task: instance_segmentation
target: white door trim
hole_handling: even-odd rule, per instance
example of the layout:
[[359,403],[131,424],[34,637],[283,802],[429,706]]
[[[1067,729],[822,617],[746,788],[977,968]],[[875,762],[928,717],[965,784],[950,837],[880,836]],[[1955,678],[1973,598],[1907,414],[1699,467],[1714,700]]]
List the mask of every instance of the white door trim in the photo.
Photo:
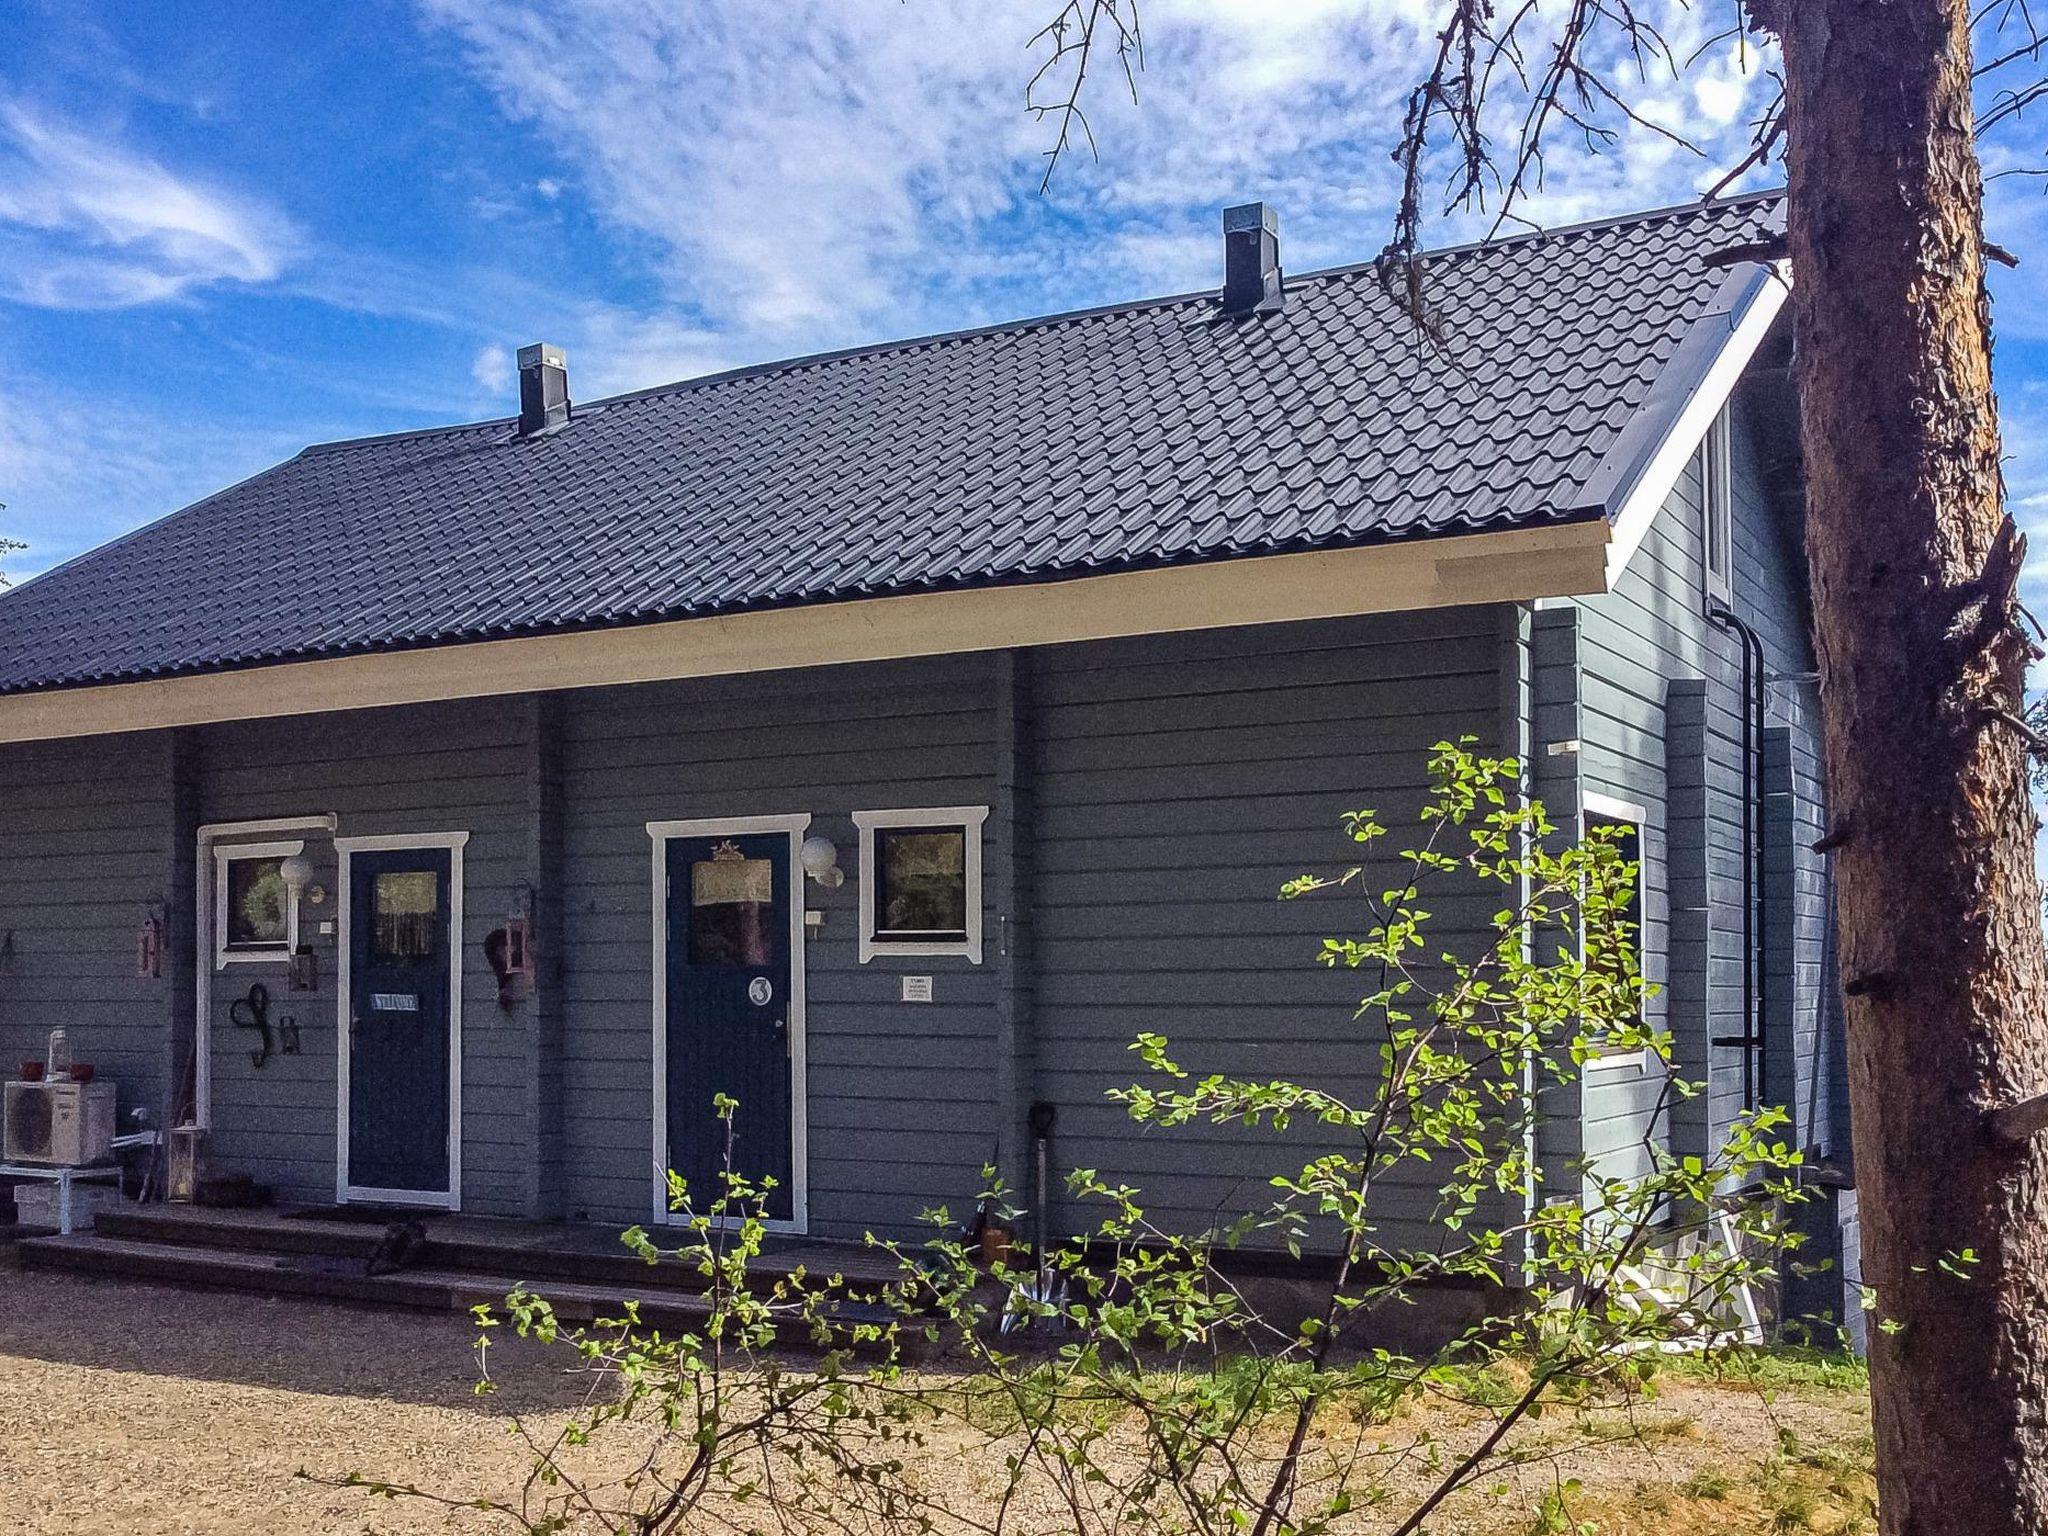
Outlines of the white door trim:
[[[461,1205],[463,1011],[464,851],[470,832],[451,832],[348,836],[333,839],[338,858],[337,1083],[336,1199],[340,1204],[353,1201],[459,1210]],[[442,848],[450,851],[449,930],[449,1070],[448,1188],[443,1191],[390,1190],[351,1184],[348,1173],[350,1061],[351,1050],[352,854],[359,852],[405,851]]]
[[812,817],[807,813],[777,815],[650,821],[645,826],[652,842],[651,895],[653,957],[652,1055],[652,1220],[673,1225],[677,1219],[668,1207],[668,1108],[666,1088],[667,1050],[667,843],[671,838],[785,834],[789,841],[789,921],[790,989],[788,1026],[790,1043],[792,1172],[791,1219],[764,1222],[769,1231],[804,1234],[808,1224],[805,891],[799,848]]
[[268,834],[299,832],[331,834],[338,823],[334,812],[314,815],[203,824],[196,831],[194,911],[195,997],[193,1061],[193,1123],[202,1129],[211,1125],[212,1074],[211,1069],[213,990],[216,969],[201,958],[215,953],[215,880],[211,847],[222,839],[258,838]]

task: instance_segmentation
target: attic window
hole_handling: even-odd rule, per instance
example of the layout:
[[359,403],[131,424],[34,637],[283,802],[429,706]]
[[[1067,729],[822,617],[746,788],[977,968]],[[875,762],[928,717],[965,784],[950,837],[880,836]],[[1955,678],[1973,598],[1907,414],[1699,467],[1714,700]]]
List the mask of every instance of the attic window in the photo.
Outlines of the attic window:
[[1729,417],[1725,408],[1714,418],[1701,447],[1701,480],[1705,585],[1708,598],[1725,602],[1731,599],[1734,561],[1732,525],[1733,499]]
[[860,960],[864,963],[878,956],[961,956],[979,964],[982,954],[981,829],[988,813],[986,807],[857,811],[853,817],[860,834]]

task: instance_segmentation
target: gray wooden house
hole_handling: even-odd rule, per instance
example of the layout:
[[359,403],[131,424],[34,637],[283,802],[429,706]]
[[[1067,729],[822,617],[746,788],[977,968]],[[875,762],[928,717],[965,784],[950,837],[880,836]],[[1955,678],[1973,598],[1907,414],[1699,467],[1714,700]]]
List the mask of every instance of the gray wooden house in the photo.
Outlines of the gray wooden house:
[[[1653,1125],[1661,1077],[1635,1056],[1596,1062],[1549,1131],[1555,1162],[1699,1146],[1747,1100],[1786,1102],[1818,1159],[1846,1157],[1816,757],[1816,696],[1800,547],[1802,486],[1780,277],[1729,254],[1777,226],[1779,202],[1763,195],[1441,251],[1427,265],[1445,345],[1422,344],[1369,265],[1282,276],[1274,219],[1256,206],[1226,215],[1223,289],[795,360],[572,407],[560,353],[526,348],[517,417],[321,446],[0,595],[0,1062],[32,1059],[55,1024],[133,1106],[206,1127],[214,1166],[249,1171],[288,1202],[392,1204],[614,1225],[661,1218],[660,1169],[707,1167],[712,1090],[742,1099],[742,1161],[780,1178],[779,1221],[819,1239],[913,1230],[926,1206],[969,1204],[988,1158],[1019,1172],[1030,1105],[1054,1105],[1056,1167],[1095,1166],[1146,1187],[1156,1213],[1191,1226],[1259,1201],[1257,1150],[1225,1132],[1139,1133],[1104,1092],[1132,1078],[1131,1037],[1157,1029],[1199,1066],[1353,1080],[1373,1059],[1348,1043],[1355,982],[1311,963],[1330,910],[1274,899],[1283,878],[1342,858],[1339,813],[1369,803],[1397,820],[1418,801],[1429,744],[1463,735],[1523,756],[1553,812],[1639,828],[1647,966],[1685,1066],[1714,1092]],[[1853,1192],[1841,1192],[1828,1237],[1853,1242]]]

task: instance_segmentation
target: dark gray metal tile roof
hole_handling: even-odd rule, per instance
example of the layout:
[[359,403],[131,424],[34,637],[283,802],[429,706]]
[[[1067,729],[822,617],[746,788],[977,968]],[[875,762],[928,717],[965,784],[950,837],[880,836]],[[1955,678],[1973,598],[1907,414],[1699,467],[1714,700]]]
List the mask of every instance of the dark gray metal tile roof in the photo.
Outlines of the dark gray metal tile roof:
[[522,442],[506,420],[320,446],[0,596],[0,692],[901,592],[1037,580],[1202,560],[1515,527],[1592,515],[1579,492],[1725,277],[1702,258],[1778,226],[1779,204],[1769,196],[1674,210],[1444,252],[1430,259],[1429,280],[1456,362],[1422,346],[1367,266],[1290,278],[1283,313],[1221,321],[1210,294],[1160,300],[756,368],[582,406],[563,432]]

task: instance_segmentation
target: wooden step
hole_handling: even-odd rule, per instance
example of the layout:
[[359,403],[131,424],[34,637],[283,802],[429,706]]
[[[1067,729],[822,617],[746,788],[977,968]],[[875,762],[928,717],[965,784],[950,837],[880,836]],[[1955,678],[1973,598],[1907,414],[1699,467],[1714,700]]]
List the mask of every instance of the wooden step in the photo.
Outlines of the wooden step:
[[[320,1254],[248,1252],[212,1245],[143,1240],[96,1232],[25,1239],[17,1248],[24,1267],[277,1295],[320,1298],[421,1310],[465,1312],[480,1304],[497,1305],[520,1283],[520,1277],[480,1271],[422,1267],[375,1275],[365,1274],[361,1259]],[[710,1310],[700,1297],[688,1292],[654,1289],[644,1292],[613,1286],[553,1280],[534,1287],[566,1322],[619,1316],[628,1297],[637,1300],[642,1321],[650,1327],[673,1330],[700,1325]],[[839,1303],[832,1316],[849,1325],[884,1321],[885,1311],[852,1303]],[[791,1343],[802,1348],[809,1342],[792,1337]]]
[[[415,1257],[419,1268],[513,1275],[535,1283],[565,1281],[619,1289],[625,1294],[698,1292],[704,1283],[693,1266],[670,1260],[651,1265],[625,1248],[612,1229],[567,1227],[428,1214],[421,1217],[428,1238]],[[100,1213],[95,1230],[104,1237],[248,1253],[363,1260],[374,1253],[384,1238],[385,1224],[271,1210],[221,1211],[174,1205],[130,1205]],[[786,1243],[761,1254],[752,1268],[762,1277],[797,1276],[807,1289],[835,1289],[854,1297],[869,1296],[895,1276],[887,1261],[857,1246],[808,1243]],[[392,1212],[391,1221],[409,1220],[405,1212]],[[663,1233],[656,1241],[676,1243],[677,1237]],[[837,1288],[827,1284],[835,1275],[843,1278]]]
[[267,1212],[268,1220],[224,1220],[216,1213],[177,1205],[127,1205],[97,1213],[94,1229],[101,1237],[245,1252],[368,1259],[384,1237],[379,1226],[282,1220]]

